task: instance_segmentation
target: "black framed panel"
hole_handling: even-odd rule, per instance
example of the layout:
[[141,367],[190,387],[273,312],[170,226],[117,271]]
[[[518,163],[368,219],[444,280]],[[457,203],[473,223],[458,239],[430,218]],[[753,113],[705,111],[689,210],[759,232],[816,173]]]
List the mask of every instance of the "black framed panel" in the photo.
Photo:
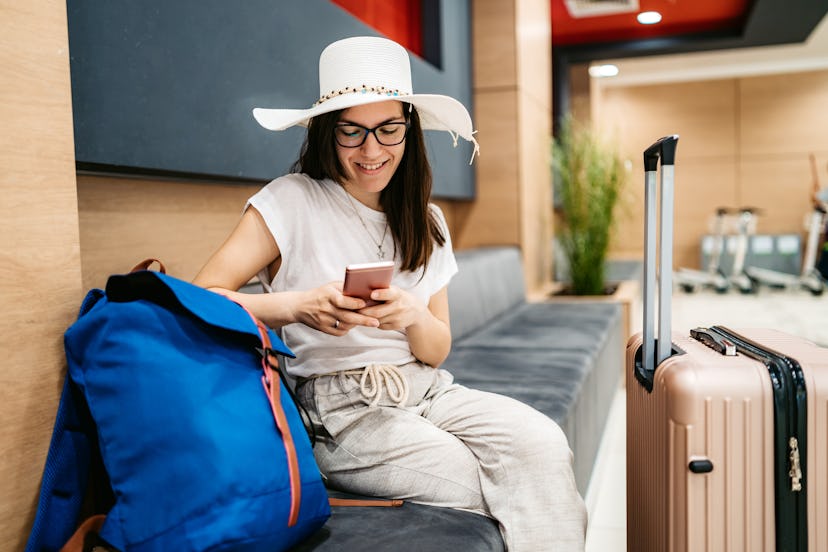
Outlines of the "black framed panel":
[[[260,127],[251,116],[253,107],[308,108],[318,97],[318,57],[324,46],[337,39],[359,35],[379,34],[328,0],[246,0],[240,3],[217,0],[67,0],[76,155],[78,169],[95,172],[160,175],[207,179],[267,181],[286,172],[298,156],[305,129],[270,132]],[[472,110],[469,0],[432,0],[424,3],[433,11],[429,20],[438,22],[440,68],[411,54],[415,92],[450,94]],[[468,165],[472,148],[462,140],[456,150],[448,133],[426,132],[435,176],[434,196],[450,198],[469,198],[474,196],[474,172]]]

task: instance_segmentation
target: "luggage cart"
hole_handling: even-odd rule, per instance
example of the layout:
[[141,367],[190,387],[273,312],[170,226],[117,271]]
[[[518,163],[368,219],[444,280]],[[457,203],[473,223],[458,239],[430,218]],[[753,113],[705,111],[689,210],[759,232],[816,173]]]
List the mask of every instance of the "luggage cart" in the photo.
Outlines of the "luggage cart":
[[731,209],[724,207],[717,207],[713,225],[712,246],[707,268],[706,270],[698,270],[682,267],[675,272],[675,281],[684,292],[693,293],[698,287],[711,288],[720,293],[724,293],[728,291],[730,284],[727,277],[720,267],[721,256],[724,250],[725,232],[725,220]]
[[825,282],[816,267],[817,253],[821,234],[826,221],[826,205],[822,202],[817,200],[815,195],[813,203],[813,211],[808,215],[806,224],[807,234],[805,252],[800,274],[793,274],[760,267],[753,267],[749,266],[744,269],[746,275],[757,283],[776,288],[793,289],[804,289],[816,296],[822,295],[825,288]]

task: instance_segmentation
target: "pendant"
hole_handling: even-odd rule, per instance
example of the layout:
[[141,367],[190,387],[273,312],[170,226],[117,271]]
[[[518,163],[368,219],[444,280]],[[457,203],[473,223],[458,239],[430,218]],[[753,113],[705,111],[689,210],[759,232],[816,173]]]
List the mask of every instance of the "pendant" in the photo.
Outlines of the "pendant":
[[385,256],[385,254],[381,243],[380,245],[378,245],[377,253],[378,257],[380,260],[384,260]]

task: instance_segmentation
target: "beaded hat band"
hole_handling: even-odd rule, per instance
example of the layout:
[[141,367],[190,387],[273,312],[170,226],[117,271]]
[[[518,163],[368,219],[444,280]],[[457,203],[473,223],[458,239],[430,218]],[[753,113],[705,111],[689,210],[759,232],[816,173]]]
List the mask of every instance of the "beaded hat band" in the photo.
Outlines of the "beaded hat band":
[[357,93],[365,94],[370,93],[386,96],[389,99],[393,99],[394,97],[407,96],[408,94],[397,89],[392,90],[383,86],[375,87],[368,87],[364,85],[360,87],[349,87],[331,92],[320,97],[312,106],[317,106],[334,97],[346,94]]
[[319,98],[309,109],[279,109],[253,108],[253,115],[260,125],[270,130],[280,131],[297,125],[306,126],[311,118],[329,112],[356,106],[396,99],[411,104],[417,108],[422,128],[426,130],[442,130],[451,133],[456,146],[459,136],[475,145],[472,160],[479,151],[469,113],[462,103],[448,96],[436,94],[415,94],[412,87],[409,55],[405,48],[390,40],[378,37],[353,37],[334,42],[324,49],[319,58]]

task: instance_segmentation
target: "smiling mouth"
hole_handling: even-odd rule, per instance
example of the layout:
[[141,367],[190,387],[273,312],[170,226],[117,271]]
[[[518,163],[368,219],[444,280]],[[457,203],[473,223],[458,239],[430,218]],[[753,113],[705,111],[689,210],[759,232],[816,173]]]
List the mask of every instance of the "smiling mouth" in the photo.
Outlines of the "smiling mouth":
[[357,162],[356,165],[365,170],[370,171],[374,171],[379,169],[387,163],[387,160],[379,163],[361,163]]

